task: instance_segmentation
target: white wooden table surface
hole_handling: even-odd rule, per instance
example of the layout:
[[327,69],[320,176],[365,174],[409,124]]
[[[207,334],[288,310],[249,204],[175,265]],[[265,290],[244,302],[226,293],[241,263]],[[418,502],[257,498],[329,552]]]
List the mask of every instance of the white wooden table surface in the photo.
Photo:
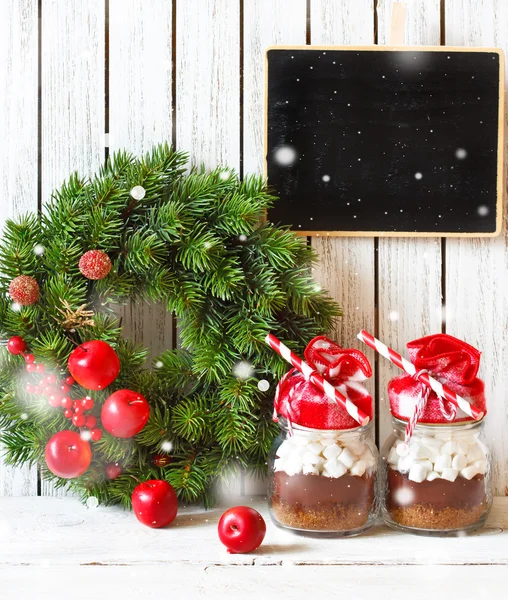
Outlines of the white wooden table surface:
[[258,509],[267,521],[267,534],[264,543],[254,554],[229,555],[217,538],[217,524],[223,508],[206,511],[197,507],[181,509],[174,523],[168,528],[155,530],[142,526],[131,513],[115,507],[88,509],[72,498],[23,498],[0,499],[0,596],[2,600],[106,598],[174,598],[272,598],[284,596],[288,599],[306,597],[310,592],[317,600],[347,594],[347,600],[389,596],[390,600],[425,598],[484,598],[505,592],[508,579],[508,498],[497,498],[487,525],[477,533],[457,538],[428,538],[393,532],[380,524],[361,537],[345,539],[320,539],[300,537],[277,528],[269,521],[265,500],[261,498],[242,498],[243,502]]

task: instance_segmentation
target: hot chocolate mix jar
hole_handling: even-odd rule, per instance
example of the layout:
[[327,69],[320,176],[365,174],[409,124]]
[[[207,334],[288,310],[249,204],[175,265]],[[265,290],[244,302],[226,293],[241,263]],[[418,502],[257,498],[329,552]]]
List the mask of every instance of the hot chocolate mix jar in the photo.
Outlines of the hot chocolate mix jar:
[[[413,377],[403,376],[391,380],[388,390],[393,421],[393,432],[382,449],[383,476],[382,509],[384,520],[393,527],[423,534],[438,534],[455,533],[480,528],[484,523],[492,505],[490,454],[483,439],[484,418],[476,421],[448,402],[427,389]],[[476,375],[479,367],[480,353],[474,348],[450,336],[440,334],[411,342],[408,346],[412,361],[419,369],[423,369],[468,401],[485,414],[484,384]],[[416,409],[419,418],[413,419]]]
[[[378,464],[378,454],[372,438],[372,420],[367,426],[359,426],[350,415],[296,371],[290,371],[279,384],[275,401],[275,409],[281,432],[274,444],[269,465],[270,471],[269,497],[271,516],[277,525],[302,533],[342,536],[359,534],[371,526],[377,515],[376,480]],[[305,360],[326,379],[367,414],[372,417],[372,398],[360,382],[371,375],[370,366],[365,356],[357,350],[344,350],[325,337],[314,338],[305,351]]]

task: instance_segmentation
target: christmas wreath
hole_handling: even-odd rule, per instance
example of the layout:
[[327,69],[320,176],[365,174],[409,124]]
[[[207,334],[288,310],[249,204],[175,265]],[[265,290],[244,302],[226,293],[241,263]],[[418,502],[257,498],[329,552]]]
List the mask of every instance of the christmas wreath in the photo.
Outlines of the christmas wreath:
[[[233,171],[221,167],[210,172],[186,167],[187,156],[163,144],[139,159],[122,151],[111,157],[97,175],[85,179],[73,174],[40,213],[6,222],[0,249],[0,333],[10,343],[1,350],[0,393],[0,425],[7,464],[39,464],[43,476],[79,492],[82,498],[95,497],[102,503],[129,503],[137,482],[159,478],[172,484],[181,500],[213,502],[215,483],[232,469],[247,468],[262,472],[275,432],[272,417],[274,384],[286,370],[285,362],[263,342],[270,331],[298,353],[311,338],[329,329],[339,310],[312,279],[311,266],[314,256],[304,239],[263,219],[274,198],[260,177],[238,178]],[[124,338],[113,305],[133,301],[161,302],[177,317],[179,348],[166,351],[147,369],[145,349]]]

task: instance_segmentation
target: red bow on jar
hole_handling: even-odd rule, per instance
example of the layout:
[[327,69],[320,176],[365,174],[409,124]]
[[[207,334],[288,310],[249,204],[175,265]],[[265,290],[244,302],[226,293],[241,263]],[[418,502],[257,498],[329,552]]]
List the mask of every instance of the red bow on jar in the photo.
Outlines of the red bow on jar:
[[[292,369],[282,378],[277,387],[274,403],[274,421],[280,415],[287,419],[289,423],[315,429],[342,430],[358,427],[358,423],[340,406],[309,381],[297,369]],[[304,353],[306,362],[372,419],[373,409],[372,397],[361,383],[372,375],[370,363],[361,351],[354,349],[345,349],[323,336],[318,336],[309,343]]]
[[[481,353],[475,348],[463,341],[446,334],[435,334],[407,343],[410,359],[419,372],[426,371],[433,377],[467,400],[482,412],[486,413],[484,382],[477,377]],[[388,386],[388,392],[392,414],[397,418],[404,420],[411,419],[416,405],[423,397],[425,401],[419,413],[418,422],[430,424],[467,421],[474,420],[444,398],[439,397],[436,393],[410,375],[401,375],[391,380]]]

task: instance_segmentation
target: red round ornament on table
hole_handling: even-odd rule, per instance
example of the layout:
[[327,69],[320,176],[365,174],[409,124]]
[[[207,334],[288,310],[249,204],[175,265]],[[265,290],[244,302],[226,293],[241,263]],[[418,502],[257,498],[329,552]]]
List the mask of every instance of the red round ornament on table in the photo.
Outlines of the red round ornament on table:
[[9,285],[9,294],[13,301],[23,306],[30,306],[38,301],[40,292],[38,283],[34,278],[26,275],[20,275],[11,281]]
[[161,480],[151,480],[139,484],[134,490],[132,494],[132,504],[133,510],[138,520],[143,524],[153,528],[158,528],[163,527],[171,523],[176,518],[178,507],[178,501],[176,493],[174,489],[168,482]]
[[16,355],[22,354],[26,349],[27,345],[24,339],[19,336],[13,336],[8,340],[7,347],[8,350],[11,354]]
[[140,432],[146,424],[150,415],[150,408],[146,399],[139,393],[131,390],[123,389],[115,392],[107,399],[102,408],[101,415],[101,421],[104,429],[114,436],[120,438],[129,438],[134,436]]
[[112,347],[104,341],[98,340],[93,340],[84,343],[79,346],[70,354],[68,362],[68,369],[75,381],[84,388],[94,390],[102,390],[112,383],[116,378],[120,371],[120,362],[116,353]]
[[81,256],[79,263],[79,269],[83,276],[91,280],[100,280],[106,277],[109,273],[112,267],[111,261],[108,255],[104,252],[100,250],[90,250]]
[[[274,402],[275,412],[294,424],[314,429],[329,430],[344,430],[359,427],[359,423],[343,408],[337,403],[330,399],[301,373],[293,368],[279,382]],[[326,380],[360,409],[372,420],[373,412],[373,403],[371,395],[361,383],[372,375],[370,363],[361,351],[354,349],[345,349],[323,336],[318,336],[309,343],[304,354],[306,362],[312,367]]]
[[259,547],[263,541],[266,533],[266,524],[260,513],[250,507],[244,506],[237,506],[226,511],[222,516],[218,525],[218,532],[220,540],[227,548],[228,553],[247,553],[251,552]]
[[45,449],[45,459],[49,470],[58,477],[69,479],[78,477],[84,473],[90,465],[92,458],[92,453],[90,444],[82,439],[79,433],[68,430],[64,430],[53,435],[48,442]]

